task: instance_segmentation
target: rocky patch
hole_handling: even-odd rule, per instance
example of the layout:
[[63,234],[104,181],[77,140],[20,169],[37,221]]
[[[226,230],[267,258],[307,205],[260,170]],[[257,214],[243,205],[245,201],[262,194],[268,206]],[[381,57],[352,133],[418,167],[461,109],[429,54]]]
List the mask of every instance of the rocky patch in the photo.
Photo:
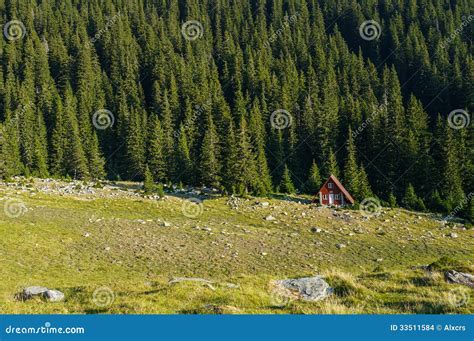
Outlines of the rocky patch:
[[313,302],[322,300],[330,296],[334,291],[324,279],[319,276],[314,277],[293,279],[278,280],[271,282],[272,294],[291,299],[300,299],[300,300]]

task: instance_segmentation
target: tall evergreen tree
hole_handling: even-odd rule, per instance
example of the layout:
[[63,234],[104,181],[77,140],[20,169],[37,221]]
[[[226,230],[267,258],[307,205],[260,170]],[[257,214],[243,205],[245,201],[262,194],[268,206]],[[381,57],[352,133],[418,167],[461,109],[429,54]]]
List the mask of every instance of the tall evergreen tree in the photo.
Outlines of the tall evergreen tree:
[[221,167],[219,160],[219,152],[218,147],[219,143],[217,133],[213,121],[212,116],[209,114],[207,118],[206,131],[203,140],[200,153],[200,170],[201,174],[200,179],[203,184],[209,186],[216,188],[220,188],[221,176],[220,178]]
[[315,160],[314,159],[309,172],[308,178],[305,185],[305,191],[310,194],[314,194],[318,192],[322,185],[322,182],[319,169],[317,165]]

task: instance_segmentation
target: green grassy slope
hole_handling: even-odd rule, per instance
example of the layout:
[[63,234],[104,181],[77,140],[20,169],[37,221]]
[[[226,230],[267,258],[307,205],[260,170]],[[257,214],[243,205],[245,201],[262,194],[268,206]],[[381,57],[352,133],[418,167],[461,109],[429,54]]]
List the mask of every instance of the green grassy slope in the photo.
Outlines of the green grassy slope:
[[[203,213],[194,219],[182,214],[186,200],[172,196],[160,201],[140,197],[124,191],[99,189],[90,194],[69,194],[47,193],[31,188],[15,188],[2,185],[0,189],[0,208],[5,205],[7,198],[21,199],[26,209],[21,216],[12,218],[0,209],[0,313],[468,313],[474,311],[473,289],[445,283],[440,273],[430,273],[413,267],[433,262],[443,256],[449,256],[470,266],[474,253],[474,230],[455,228],[425,215],[398,210],[385,209],[380,216],[366,219],[359,212],[318,208],[285,200],[270,199],[268,208],[254,203],[255,199],[239,199],[239,209],[231,209],[225,197],[203,200]],[[272,294],[269,284],[272,279],[307,276],[321,273],[336,290],[336,294],[326,301],[315,303],[289,302]],[[48,303],[37,300],[20,303],[13,298],[16,292],[29,285],[39,285],[60,290],[67,295],[64,303]],[[167,282],[174,277],[197,277],[214,281],[212,287],[191,281],[171,285]],[[269,215],[276,217],[275,221],[264,220]],[[312,232],[313,227],[323,229],[320,233]],[[345,244],[346,248],[338,249],[336,244]],[[454,231],[458,238],[448,237]]]

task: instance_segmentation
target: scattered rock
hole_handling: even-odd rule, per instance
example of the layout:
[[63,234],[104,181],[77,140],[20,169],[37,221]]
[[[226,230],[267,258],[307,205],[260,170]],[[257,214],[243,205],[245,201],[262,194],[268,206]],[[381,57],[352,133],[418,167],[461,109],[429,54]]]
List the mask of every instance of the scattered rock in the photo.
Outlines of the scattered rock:
[[450,271],[445,272],[445,278],[448,282],[452,283],[465,285],[474,288],[474,276],[470,274],[466,273],[458,272],[454,270],[450,270]]
[[32,298],[36,296],[40,296],[47,291],[48,291],[48,288],[39,286],[33,286],[25,288],[24,288],[21,294],[19,295],[20,299],[25,300],[31,299]]
[[448,235],[448,236],[452,238],[458,238],[458,234],[453,232]]
[[278,280],[271,282],[272,290],[273,294],[274,294],[291,299],[300,299],[306,301],[313,301],[311,302],[322,300],[331,295],[334,291],[327,282],[323,280],[320,276],[306,278]]
[[312,229],[311,227],[311,232],[316,233],[321,233],[322,231],[322,229],[321,228],[313,227]]
[[83,237],[87,238],[90,237],[90,233],[86,233],[88,232],[84,233]]
[[336,244],[336,247],[339,249],[345,248],[348,246],[342,243],[338,243],[340,244]]
[[55,290],[47,290],[47,291],[43,293],[43,298],[50,302],[60,302],[64,300],[65,296],[61,291]]
[[230,196],[227,202],[227,205],[231,207],[231,209],[232,209],[236,210],[240,208],[240,207],[243,203],[243,200],[240,198],[236,197],[232,195],[231,198]]
[[45,287],[37,286],[33,286],[22,289],[24,290],[19,294],[17,296],[18,299],[23,301],[31,299],[35,297],[40,297],[50,302],[58,302],[63,301],[65,297],[64,293],[57,290],[52,290]]
[[274,221],[277,219],[271,215],[268,216],[264,219],[267,221]]
[[171,223],[164,221],[162,224],[163,227],[170,227],[171,225]]

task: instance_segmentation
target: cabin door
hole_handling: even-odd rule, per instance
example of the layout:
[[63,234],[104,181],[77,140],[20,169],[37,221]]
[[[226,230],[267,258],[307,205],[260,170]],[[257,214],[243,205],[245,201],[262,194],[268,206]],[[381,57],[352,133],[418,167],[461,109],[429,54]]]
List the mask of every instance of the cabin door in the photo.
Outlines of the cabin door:
[[335,194],[331,193],[329,195],[329,205],[333,205],[334,203],[334,195]]

